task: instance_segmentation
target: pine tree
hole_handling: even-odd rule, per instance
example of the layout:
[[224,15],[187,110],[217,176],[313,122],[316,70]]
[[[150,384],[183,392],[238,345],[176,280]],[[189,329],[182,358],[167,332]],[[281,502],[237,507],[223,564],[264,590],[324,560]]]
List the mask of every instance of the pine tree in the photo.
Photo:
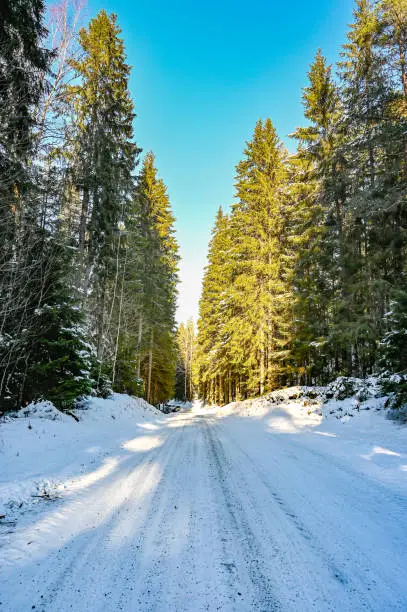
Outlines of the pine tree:
[[66,100],[72,107],[74,114],[67,133],[67,161],[69,165],[69,181],[72,186],[67,192],[69,198],[76,197],[79,209],[77,219],[71,220],[68,225],[76,228],[73,238],[79,253],[79,276],[77,283],[92,324],[92,336],[96,342],[98,357],[102,363],[113,358],[116,334],[113,328],[113,320],[119,288],[119,282],[125,252],[122,233],[133,188],[132,174],[139,149],[134,145],[132,124],[134,117],[133,105],[128,89],[129,67],[126,63],[124,47],[115,15],[108,16],[103,10],[91,21],[87,29],[81,29],[79,38],[83,53],[81,59],[70,62],[80,83],[66,86]]
[[[35,266],[44,257],[40,250],[42,239],[38,234],[41,188],[37,170],[33,163],[34,147],[35,109],[46,86],[52,53],[42,47],[42,40],[46,34],[43,21],[44,3],[40,0],[16,3],[5,0],[0,8],[0,230],[0,407],[10,404],[9,397],[21,395],[21,384],[26,366],[25,344],[21,333],[30,328],[32,317],[26,306],[31,301],[30,289],[35,272]],[[36,264],[31,261],[30,252],[36,250]],[[13,378],[17,387],[10,389],[10,382]]]
[[186,324],[182,323],[179,326],[177,332],[177,360],[175,384],[175,398],[186,402],[192,400],[194,395],[194,372],[196,347],[195,330],[193,319],[189,319]]
[[199,311],[197,345],[197,366],[200,396],[210,402],[225,403],[240,395],[239,378],[234,357],[230,350],[230,333],[228,329],[232,313],[231,306],[230,292],[232,283],[232,238],[229,218],[219,207],[209,246],[208,263],[204,275]]
[[290,158],[288,167],[289,171],[288,192],[291,205],[291,221],[288,241],[293,254],[293,320],[290,365],[293,381],[302,384],[314,384],[325,368],[323,350],[327,337],[329,292],[323,265],[324,261],[322,247],[326,230],[324,219],[324,211],[320,197],[320,181],[315,170],[315,163],[307,157],[307,152],[300,149],[298,154]]
[[55,406],[61,409],[68,409],[74,406],[76,400],[91,393],[95,382],[90,378],[95,372],[95,355],[86,340],[83,315],[72,297],[73,288],[68,285],[65,279],[69,278],[72,261],[71,253],[62,243],[60,247],[56,241],[52,241],[47,244],[48,258],[42,258],[42,266],[37,272],[42,288],[42,298],[35,309],[33,325],[22,335],[27,349],[24,356],[26,365],[24,375],[20,403],[25,404],[37,399],[47,399],[53,402]]
[[407,235],[407,212],[405,204],[406,198],[407,174],[407,9],[405,0],[384,0],[378,4],[378,27],[377,46],[392,88],[388,94],[386,113],[386,120],[387,133],[385,137],[386,163],[382,181],[383,185],[382,192],[383,203],[382,207],[385,214],[390,213],[391,227],[390,245],[391,249],[391,268],[392,282],[398,284],[405,272],[406,243]]
[[17,260],[24,241],[27,237],[28,221],[25,216],[30,215],[33,199],[30,192],[33,187],[34,178],[29,167],[33,156],[35,117],[34,110],[46,86],[52,54],[41,46],[46,33],[44,22],[44,2],[40,0],[29,0],[25,2],[13,2],[13,0],[3,0],[0,9],[0,198],[0,241],[2,246],[0,254],[0,301],[8,294],[13,302],[14,279],[20,264]]
[[[344,300],[344,282],[345,274],[344,235],[346,195],[345,166],[346,161],[340,148],[341,136],[338,127],[340,112],[340,102],[337,88],[332,79],[332,70],[319,50],[308,74],[309,82],[303,93],[304,116],[310,122],[307,127],[297,129],[293,135],[299,142],[298,157],[302,167],[301,180],[309,184],[310,194],[306,199],[309,210],[308,218],[315,225],[311,230],[311,245],[302,232],[309,230],[309,222],[297,228],[300,243],[303,243],[296,267],[296,317],[301,323],[303,337],[296,338],[296,344],[302,355],[303,365],[299,360],[299,365],[312,374],[312,380],[320,380],[338,374],[348,359],[347,346],[340,342],[332,323],[339,319],[339,311],[346,311]],[[301,355],[294,352],[295,358],[301,360]],[[303,270],[306,262],[307,270]]]
[[199,333],[200,392],[211,401],[221,402],[265,392],[284,382],[287,372],[290,349],[292,253],[287,238],[287,230],[290,214],[287,190],[287,175],[286,154],[270,120],[257,122],[252,141],[247,143],[244,160],[237,165],[236,200],[229,219],[219,210],[209,254],[209,264],[205,275],[200,310]]
[[[33,108],[38,102],[46,84],[46,78],[52,56],[50,51],[42,47],[42,42],[46,34],[44,23],[44,0],[28,0],[24,2],[15,2],[11,0],[4,0],[0,7],[0,140],[2,144],[0,152],[0,185],[2,194],[9,192],[9,199],[18,192],[25,181],[25,165],[29,158],[33,142],[34,113]],[[7,206],[1,205],[1,213],[13,212],[13,204],[10,200]]]
[[128,235],[126,239],[127,251],[127,270],[124,278],[123,293],[123,330],[125,330],[121,344],[118,368],[123,369],[126,355],[133,364],[133,370],[129,370],[130,378],[134,381],[144,380],[144,394],[147,400],[155,404],[169,399],[173,394],[176,357],[175,334],[175,316],[178,276],[178,247],[174,233],[174,220],[166,188],[162,180],[158,177],[153,153],[148,153],[145,157],[134,198],[132,211],[127,220]]
[[234,353],[246,372],[245,385],[248,394],[262,393],[284,383],[289,352],[291,315],[291,267],[290,252],[286,237],[289,214],[286,189],[287,183],[286,154],[271,122],[268,118],[264,123],[258,120],[255,128],[253,138],[246,146],[245,157],[237,166],[236,185],[237,203],[232,206],[231,228],[235,241],[233,257],[234,261],[234,277],[231,295],[234,311],[229,327],[230,335],[230,351]]
[[338,334],[349,347],[352,356],[347,372],[362,376],[371,372],[376,360],[377,339],[383,333],[383,316],[388,304],[389,280],[386,271],[392,232],[391,215],[383,214],[383,200],[387,189],[383,179],[386,173],[387,155],[386,144],[391,126],[386,116],[386,106],[389,93],[389,85],[385,68],[376,45],[378,25],[376,11],[368,0],[358,0],[354,13],[354,21],[348,34],[348,42],[344,45],[343,60],[340,64],[342,83],[341,91],[343,110],[340,122],[343,135],[342,150],[346,159],[347,202],[344,228],[344,289],[346,317],[340,316],[337,321]]
[[204,277],[199,319],[198,354],[200,395],[212,402],[223,403],[231,400],[263,393],[276,387],[290,378],[289,356],[291,352],[293,251],[288,235],[292,212],[289,198],[287,156],[270,120],[257,122],[252,140],[246,145],[245,158],[237,165],[236,188],[236,202],[232,207],[230,219],[219,210],[209,250],[208,265]]
[[38,217],[36,204],[26,208],[26,216],[31,209],[30,223],[24,246],[24,266],[19,265],[13,293],[9,303],[9,313],[3,328],[1,348],[2,369],[0,378],[1,386],[2,409],[14,409],[33,400],[50,399],[61,409],[70,408],[78,397],[88,394],[92,391],[91,371],[94,367],[94,359],[84,331],[83,316],[73,298],[73,288],[69,283],[72,267],[72,252],[58,228],[57,215],[60,202],[61,185],[57,171],[46,168],[38,177],[35,192],[31,189],[31,196],[35,196],[35,203],[40,202],[42,209],[48,216],[44,219]]

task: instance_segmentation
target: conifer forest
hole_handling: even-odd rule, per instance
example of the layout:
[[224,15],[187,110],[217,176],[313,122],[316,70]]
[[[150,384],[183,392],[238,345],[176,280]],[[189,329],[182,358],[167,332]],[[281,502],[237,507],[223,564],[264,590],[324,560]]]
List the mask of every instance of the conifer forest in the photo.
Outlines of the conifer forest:
[[81,395],[107,395],[111,389],[145,396],[152,404],[172,396],[176,358],[175,315],[177,287],[178,248],[174,231],[174,219],[166,187],[156,168],[154,154],[148,151],[142,163],[133,130],[135,108],[128,89],[129,68],[117,18],[102,11],[78,31],[77,24],[81,16],[81,3],[64,0],[54,6],[46,26],[43,0],[4,1],[0,10],[0,71],[0,211],[1,217],[0,306],[1,318],[0,363],[0,400],[3,411],[44,397],[60,408],[69,408]]
[[[201,396],[212,402],[222,403],[258,395],[289,384],[322,385],[339,376],[363,377],[380,371],[407,372],[407,286],[406,281],[407,209],[407,3],[403,0],[357,0],[351,25],[337,66],[328,65],[320,49],[309,67],[307,87],[302,92],[304,123],[290,134],[297,144],[296,154],[288,154],[270,119],[258,120],[235,173],[235,201],[230,208],[220,208],[214,225],[201,297],[198,342],[199,389]],[[398,403],[406,400],[403,377],[395,384]]]
[[0,0],[0,612],[397,612],[407,610],[407,0],[295,0],[291,4],[265,0]]
[[202,288],[197,336],[192,321],[176,325],[179,253],[170,198],[152,152],[141,151],[137,144],[137,101],[132,100],[128,84],[130,72],[118,17],[103,10],[84,24],[80,0],[62,0],[48,9],[43,0],[2,0],[0,13],[0,400],[2,412],[45,398],[61,409],[70,409],[78,398],[89,395],[107,396],[111,390],[137,395],[157,405],[175,396],[188,401],[196,395],[217,405],[252,397],[292,384],[325,384],[339,376],[363,377],[385,371],[401,373],[397,383],[398,402],[404,401],[407,352],[407,5],[405,0],[357,0],[338,64],[329,65],[320,49],[311,64],[302,97],[304,120],[290,135],[297,152],[289,153],[269,118],[258,120],[236,168],[234,203],[224,202],[215,219]]

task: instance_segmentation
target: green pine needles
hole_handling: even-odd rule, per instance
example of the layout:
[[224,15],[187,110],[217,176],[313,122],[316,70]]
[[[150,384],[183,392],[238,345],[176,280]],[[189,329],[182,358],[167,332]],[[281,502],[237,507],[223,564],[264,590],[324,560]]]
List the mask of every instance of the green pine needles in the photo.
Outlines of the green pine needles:
[[139,166],[141,152],[134,137],[135,111],[129,88],[130,71],[117,17],[103,10],[78,31],[69,31],[69,15],[57,22],[68,29],[56,37],[62,45],[50,51],[43,0],[2,1],[0,37],[0,411],[14,409],[33,400],[50,399],[61,409],[69,409],[81,398],[92,393],[106,396],[113,391],[142,395],[156,405],[174,396],[189,401],[195,394],[219,404],[265,393],[281,385],[325,383],[338,375],[364,376],[382,370],[400,374],[389,379],[395,409],[405,404],[406,348],[407,164],[407,0],[356,0],[353,18],[338,66],[329,66],[320,50],[311,64],[303,93],[304,123],[292,133],[298,151],[290,155],[284,147],[270,119],[259,120],[236,168],[234,202],[229,210],[219,208],[212,234],[202,289],[197,337],[192,321],[177,327],[175,319],[179,257],[171,202],[152,153],[147,153]]
[[[77,33],[65,31],[62,40],[78,41],[78,47],[63,47],[52,53],[43,50],[46,34],[42,1],[34,0],[15,6],[7,1],[0,31],[0,59],[5,71],[0,83],[3,146],[0,155],[0,203],[2,251],[0,257],[0,411],[15,409],[34,400],[49,399],[60,409],[71,409],[79,399],[92,393],[107,396],[112,390],[140,395],[155,403],[168,400],[173,394],[176,356],[175,315],[177,285],[178,248],[174,233],[174,220],[165,185],[158,177],[152,153],[146,155],[141,172],[137,175],[139,153],[133,134],[135,112],[128,86],[130,71],[116,16],[102,11]],[[58,23],[70,23],[69,16]]]
[[407,243],[407,42],[407,6],[405,0],[357,1],[353,18],[336,75],[319,50],[308,72],[309,81],[302,94],[306,127],[298,127],[292,135],[298,142],[297,154],[289,156],[280,143],[270,120],[258,122],[236,171],[236,199],[229,214],[218,212],[210,247],[201,300],[198,341],[199,392],[207,400],[220,403],[261,394],[283,385],[325,383],[338,375],[364,376],[385,369],[405,373],[407,364],[402,346],[405,335],[405,286]]

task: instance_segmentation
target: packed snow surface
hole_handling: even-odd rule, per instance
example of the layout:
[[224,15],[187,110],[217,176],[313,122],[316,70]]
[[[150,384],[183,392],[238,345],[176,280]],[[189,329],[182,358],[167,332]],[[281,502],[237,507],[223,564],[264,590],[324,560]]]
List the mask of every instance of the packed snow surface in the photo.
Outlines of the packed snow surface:
[[384,399],[375,397],[374,385],[361,389],[351,398],[341,399],[341,385],[327,390],[296,388],[283,390],[257,400],[231,404],[223,408],[205,407],[197,402],[180,413],[164,416],[141,400],[118,395],[108,400],[91,400],[87,410],[77,412],[79,422],[44,403],[29,408],[18,418],[7,419],[0,424],[0,516],[0,604],[0,611],[146,611],[309,611],[407,611],[407,429],[384,419]]

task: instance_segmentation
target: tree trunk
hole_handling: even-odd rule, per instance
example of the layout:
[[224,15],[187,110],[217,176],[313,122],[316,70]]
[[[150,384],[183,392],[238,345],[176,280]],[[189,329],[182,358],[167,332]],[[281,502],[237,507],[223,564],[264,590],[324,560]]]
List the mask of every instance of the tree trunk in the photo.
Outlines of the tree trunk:
[[148,373],[147,397],[147,402],[150,403],[151,395],[151,385],[152,371],[153,349],[153,329],[151,332],[150,347],[149,352]]
[[112,385],[114,385],[115,380],[116,368],[117,356],[119,344],[119,340],[121,324],[122,310],[123,304],[124,282],[126,270],[127,260],[127,249],[126,247],[121,283],[120,300],[119,305],[118,322],[117,329],[115,347],[114,356],[112,370]]
[[265,369],[265,358],[264,335],[264,331],[261,332],[260,344],[261,342],[260,351],[260,360],[259,387],[260,395],[264,394]]
[[138,334],[138,338],[137,351],[138,349],[137,358],[137,378],[140,379],[141,373],[141,345],[142,339],[143,323],[143,319],[142,315],[140,315],[139,324]]

